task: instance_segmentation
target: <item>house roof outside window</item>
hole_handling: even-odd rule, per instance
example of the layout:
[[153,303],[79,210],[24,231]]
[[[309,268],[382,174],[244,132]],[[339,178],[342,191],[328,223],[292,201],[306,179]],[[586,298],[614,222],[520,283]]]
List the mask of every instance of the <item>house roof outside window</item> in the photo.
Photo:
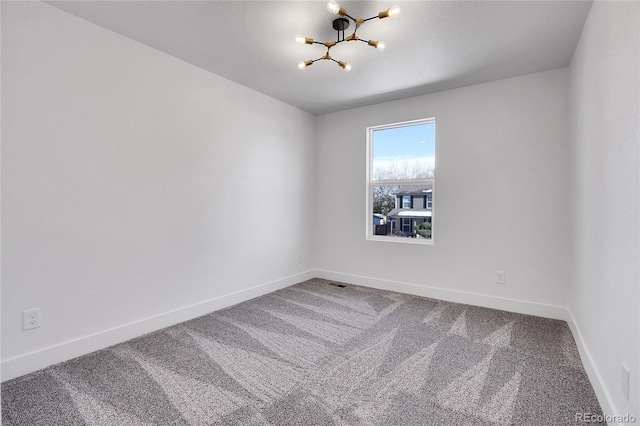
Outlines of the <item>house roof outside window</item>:
[[412,186],[402,186],[394,195],[423,195],[428,193],[432,193],[432,185],[416,185]]
[[396,208],[389,212],[388,217],[399,218],[424,218],[432,216],[432,210],[422,209],[400,208]]

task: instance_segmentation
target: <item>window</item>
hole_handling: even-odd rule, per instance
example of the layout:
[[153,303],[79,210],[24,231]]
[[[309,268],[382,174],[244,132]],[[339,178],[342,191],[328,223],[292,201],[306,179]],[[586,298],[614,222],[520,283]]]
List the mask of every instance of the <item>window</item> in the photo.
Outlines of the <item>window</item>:
[[[367,239],[372,240],[424,243],[433,243],[434,202],[433,195],[435,191],[435,118],[377,126],[367,128]],[[371,226],[372,215],[385,217],[383,223]]]

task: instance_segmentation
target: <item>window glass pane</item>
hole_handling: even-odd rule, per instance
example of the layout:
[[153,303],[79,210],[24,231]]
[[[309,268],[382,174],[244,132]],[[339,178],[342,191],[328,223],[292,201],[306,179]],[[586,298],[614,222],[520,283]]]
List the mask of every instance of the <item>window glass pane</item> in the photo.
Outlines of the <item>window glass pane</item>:
[[[431,239],[431,227],[433,222],[432,211],[432,204],[433,184],[424,184],[420,185],[373,185],[372,201],[372,235],[379,236],[386,236],[390,238],[422,238]],[[415,198],[427,196],[428,207],[424,208],[424,203],[415,203],[407,207],[404,200],[413,196]]]
[[435,122],[374,130],[372,140],[372,180],[391,180],[429,178],[435,177]]

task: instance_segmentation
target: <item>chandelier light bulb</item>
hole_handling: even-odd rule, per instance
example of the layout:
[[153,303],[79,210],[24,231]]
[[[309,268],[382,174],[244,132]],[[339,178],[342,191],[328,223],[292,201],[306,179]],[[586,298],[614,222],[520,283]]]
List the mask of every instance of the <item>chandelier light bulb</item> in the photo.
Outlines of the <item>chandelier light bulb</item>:
[[368,43],[371,46],[379,50],[383,50],[385,47],[385,43],[377,40],[369,40]]
[[297,35],[295,39],[296,41],[296,42],[304,44],[314,44],[314,39],[309,37],[306,37],[301,35]]
[[329,0],[329,1],[327,4],[327,9],[330,13],[334,14],[338,14],[340,10],[340,5],[334,0]]
[[397,5],[395,5],[390,8],[386,10],[379,12],[378,17],[380,19],[381,19],[389,17],[394,17],[398,16],[400,12],[400,7]]
[[338,64],[341,67],[346,71],[350,71],[351,70],[351,66],[350,64],[343,61],[339,61]]

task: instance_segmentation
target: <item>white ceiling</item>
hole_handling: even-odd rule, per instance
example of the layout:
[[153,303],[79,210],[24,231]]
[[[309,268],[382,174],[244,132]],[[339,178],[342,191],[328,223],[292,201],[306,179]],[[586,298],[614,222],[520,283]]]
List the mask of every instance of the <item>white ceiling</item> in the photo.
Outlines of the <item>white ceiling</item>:
[[556,68],[568,66],[591,5],[591,1],[389,1],[344,1],[339,3],[354,17],[371,17],[395,4],[400,4],[401,12],[397,18],[376,19],[366,23],[358,30],[359,37],[383,40],[387,48],[380,52],[362,43],[342,43],[331,50],[332,57],[351,63],[353,68],[348,73],[332,62],[321,61],[302,71],[297,68],[298,61],[321,57],[325,50],[322,46],[295,44],[296,33],[324,41],[333,40],[337,36],[330,23],[337,17],[326,10],[326,1],[53,1],[47,3],[108,29],[202,68],[312,113],[320,114]]

